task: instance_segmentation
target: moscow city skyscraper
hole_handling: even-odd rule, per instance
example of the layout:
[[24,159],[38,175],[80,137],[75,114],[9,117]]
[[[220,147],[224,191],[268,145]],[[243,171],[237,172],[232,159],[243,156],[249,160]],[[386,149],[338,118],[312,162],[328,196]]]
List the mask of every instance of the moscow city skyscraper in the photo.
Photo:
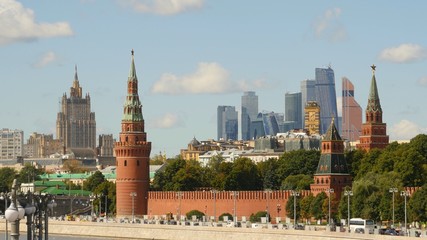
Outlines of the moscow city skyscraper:
[[218,140],[237,140],[238,138],[238,114],[234,106],[218,106],[217,111],[217,134]]
[[241,98],[241,128],[242,140],[248,140],[251,138],[250,133],[250,127],[251,121],[253,121],[257,118],[258,110],[258,96],[252,91],[246,91],[248,92],[244,92],[242,97]]
[[73,84],[70,90],[70,96],[68,99],[66,93],[63,94],[61,105],[61,112],[57,113],[56,132],[57,139],[62,139],[66,148],[87,148],[96,149],[96,128],[95,113],[91,111],[91,100],[88,92],[84,98],[82,96],[82,88],[80,87],[77,72],[77,67],[75,67],[75,72]]
[[342,79],[342,137],[347,140],[354,141],[358,140],[361,133],[362,123],[362,109],[355,99],[354,96],[354,86],[348,78],[344,77]]
[[315,73],[316,87],[315,85],[316,100],[320,107],[320,133],[322,134],[326,133],[330,123],[332,122],[332,119],[338,119],[336,96],[334,70],[329,66],[328,68],[316,68]]
[[303,125],[302,102],[301,93],[299,92],[295,92],[297,93],[285,93],[285,121],[288,122],[294,122],[294,129],[301,129]]

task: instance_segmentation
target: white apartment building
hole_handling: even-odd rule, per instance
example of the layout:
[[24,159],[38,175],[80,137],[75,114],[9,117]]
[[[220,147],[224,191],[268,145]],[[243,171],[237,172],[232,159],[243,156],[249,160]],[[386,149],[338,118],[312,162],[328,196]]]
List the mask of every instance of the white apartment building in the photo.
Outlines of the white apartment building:
[[0,130],[0,159],[2,160],[9,159],[15,159],[19,157],[23,156],[23,141],[24,135],[22,130],[10,130],[6,128],[4,128]]

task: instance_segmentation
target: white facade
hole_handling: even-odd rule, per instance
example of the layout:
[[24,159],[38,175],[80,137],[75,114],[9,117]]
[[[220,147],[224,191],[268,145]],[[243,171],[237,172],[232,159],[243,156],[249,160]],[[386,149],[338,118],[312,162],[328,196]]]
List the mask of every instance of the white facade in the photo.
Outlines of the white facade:
[[19,157],[23,156],[23,139],[24,135],[22,130],[10,130],[6,128],[4,128],[0,130],[0,159],[15,159]]

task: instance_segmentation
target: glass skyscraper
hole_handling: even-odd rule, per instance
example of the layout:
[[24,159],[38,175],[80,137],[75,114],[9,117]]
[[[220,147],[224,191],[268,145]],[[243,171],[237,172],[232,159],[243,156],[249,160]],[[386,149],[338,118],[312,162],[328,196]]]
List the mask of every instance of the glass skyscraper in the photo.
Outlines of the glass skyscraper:
[[238,114],[234,106],[218,106],[217,111],[217,132],[218,140],[238,140]]
[[303,125],[302,116],[303,116],[302,111],[302,100],[300,91],[295,93],[285,93],[285,120],[286,122],[293,121],[294,123],[294,128],[297,129],[301,129]]
[[246,91],[248,92],[244,92],[242,97],[241,98],[241,128],[242,140],[248,140],[251,138],[250,133],[250,125],[252,120],[253,122],[256,118],[258,113],[258,96],[252,91]]
[[316,100],[320,107],[320,133],[325,134],[333,118],[338,121],[337,106],[336,98],[335,81],[333,68],[330,67],[326,68],[315,68],[315,77],[316,83],[315,90]]

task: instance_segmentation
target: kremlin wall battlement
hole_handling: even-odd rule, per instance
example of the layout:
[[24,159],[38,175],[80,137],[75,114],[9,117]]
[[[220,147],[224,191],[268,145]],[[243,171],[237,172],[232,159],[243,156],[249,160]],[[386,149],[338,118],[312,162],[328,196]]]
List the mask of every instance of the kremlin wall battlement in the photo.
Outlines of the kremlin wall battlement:
[[[174,215],[183,215],[192,210],[197,210],[210,217],[215,215],[217,220],[221,214],[226,213],[234,215],[234,202],[235,200],[236,215],[239,222],[244,216],[248,222],[251,214],[255,214],[260,211],[264,211],[269,210],[270,217],[274,222],[277,217],[281,217],[282,220],[286,218],[286,204],[291,195],[292,190],[281,190],[277,191],[219,191],[215,192],[211,191],[188,191],[176,192],[170,191],[164,192],[150,191],[148,199],[148,216],[161,215],[166,215],[168,212]],[[302,190],[297,200],[310,194],[310,190]]]

